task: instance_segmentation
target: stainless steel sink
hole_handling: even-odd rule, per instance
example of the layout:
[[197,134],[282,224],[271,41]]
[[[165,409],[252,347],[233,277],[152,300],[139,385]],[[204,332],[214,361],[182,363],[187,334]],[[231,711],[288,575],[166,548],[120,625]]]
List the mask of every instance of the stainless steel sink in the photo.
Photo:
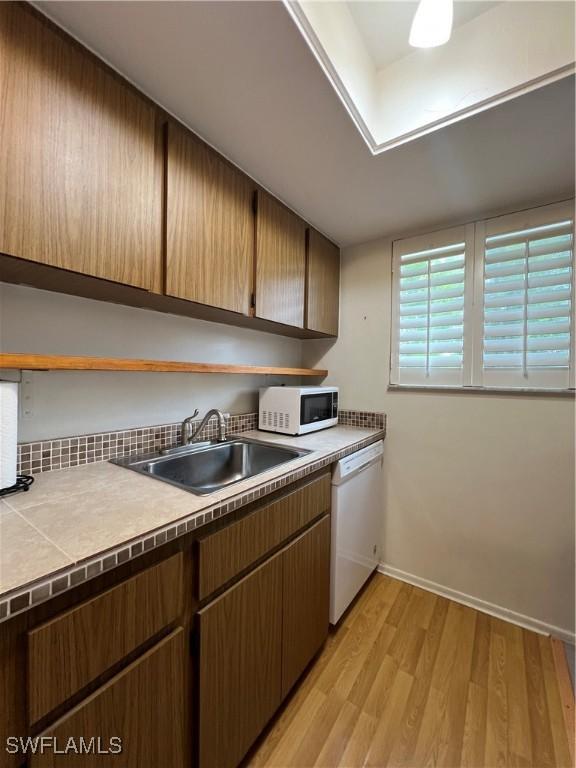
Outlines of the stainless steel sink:
[[151,454],[114,459],[112,463],[155,478],[200,495],[209,494],[309,453],[310,451],[239,438],[233,438],[223,442],[202,443],[174,449],[163,455]]

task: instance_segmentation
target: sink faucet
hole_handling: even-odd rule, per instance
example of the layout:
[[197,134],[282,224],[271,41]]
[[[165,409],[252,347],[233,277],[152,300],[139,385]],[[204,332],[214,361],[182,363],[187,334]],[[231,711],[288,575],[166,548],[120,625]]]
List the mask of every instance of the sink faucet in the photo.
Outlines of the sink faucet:
[[197,428],[190,434],[190,424],[195,419],[198,414],[197,408],[194,413],[183,421],[181,427],[181,441],[182,445],[186,445],[194,441],[212,417],[216,416],[218,420],[218,441],[222,442],[226,440],[226,428],[225,415],[220,411],[216,409],[212,409],[208,411]]

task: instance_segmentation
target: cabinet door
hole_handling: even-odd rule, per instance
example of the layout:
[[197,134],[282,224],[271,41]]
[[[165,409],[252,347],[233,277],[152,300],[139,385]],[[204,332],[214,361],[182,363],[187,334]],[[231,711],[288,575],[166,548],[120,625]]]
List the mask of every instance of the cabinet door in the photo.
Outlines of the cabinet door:
[[0,252],[25,259],[151,290],[161,290],[161,230],[162,156],[157,141],[155,108],[49,24],[15,2],[0,3],[0,103],[2,107],[0,150]]
[[307,263],[306,328],[333,336],[338,336],[339,302],[340,261],[340,249],[314,229],[310,229],[308,236],[308,259]]
[[[100,676],[178,618],[182,603],[182,555],[178,553],[127,580],[36,627],[28,633],[28,709],[30,722],[35,722]],[[115,631],[111,633],[101,631],[101,627],[114,627]]]
[[304,324],[304,303],[305,281],[306,246],[305,240],[306,226],[302,220],[265,192],[259,191],[258,196],[256,222],[256,316],[288,325],[302,328]]
[[331,487],[331,477],[328,473],[257,509],[249,514],[219,530],[200,539],[197,544],[198,560],[198,596],[201,601],[262,558],[307,525],[330,509]]
[[167,242],[166,291],[169,295],[249,315],[253,275],[254,226],[253,201],[253,183],[190,133],[179,126],[170,123],[168,130],[167,191]]
[[282,650],[282,697],[285,697],[307,665],[323,644],[328,634],[329,621],[330,565],[330,517],[328,514],[282,552],[283,576],[283,627]]
[[[93,738],[91,753],[77,754],[70,749],[66,754],[54,754],[51,748],[45,749],[44,754],[36,754],[31,761],[31,768],[90,768],[94,766],[110,765],[119,768],[157,768],[164,765],[173,768],[188,768],[190,761],[186,751],[188,725],[185,713],[185,631],[180,628],[154,647],[40,735],[56,739],[56,746],[63,751],[72,736],[79,749],[81,736],[87,746]],[[115,736],[121,739],[121,753],[108,755],[98,754],[97,750],[116,748]]]
[[198,614],[199,630],[199,768],[235,768],[279,706],[281,698],[282,561],[280,554],[269,560],[226,592]]

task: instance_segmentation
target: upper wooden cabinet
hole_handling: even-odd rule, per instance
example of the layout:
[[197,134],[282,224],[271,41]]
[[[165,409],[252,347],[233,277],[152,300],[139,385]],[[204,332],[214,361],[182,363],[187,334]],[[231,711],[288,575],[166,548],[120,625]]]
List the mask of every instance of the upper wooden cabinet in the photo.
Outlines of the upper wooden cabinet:
[[340,251],[338,247],[314,229],[310,228],[308,234],[307,286],[306,295],[306,329],[334,336],[338,336],[340,263]]
[[190,133],[178,125],[170,124],[168,128],[167,173],[167,221],[166,294],[248,315],[250,310],[250,295],[252,291],[254,240],[253,207],[254,183]]
[[0,128],[0,253],[151,290],[161,290],[161,188],[162,157],[156,134],[156,108],[53,27],[17,3],[0,3],[0,101],[2,112]]
[[316,231],[307,232],[308,224],[237,169],[36,11],[17,2],[0,2],[0,279],[29,286],[306,338],[338,334],[339,249]]
[[306,223],[272,197],[263,191],[259,191],[257,199],[256,230],[256,273],[255,288],[256,302],[255,313],[257,317],[297,327],[304,328],[304,306],[306,259]]

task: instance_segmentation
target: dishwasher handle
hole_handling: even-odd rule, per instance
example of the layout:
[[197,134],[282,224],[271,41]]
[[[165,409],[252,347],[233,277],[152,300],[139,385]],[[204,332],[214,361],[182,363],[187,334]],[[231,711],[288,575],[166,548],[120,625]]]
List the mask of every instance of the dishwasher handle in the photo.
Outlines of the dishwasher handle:
[[332,485],[341,485],[375,464],[383,461],[383,440],[379,442],[340,460],[336,465],[333,472],[332,481]]

